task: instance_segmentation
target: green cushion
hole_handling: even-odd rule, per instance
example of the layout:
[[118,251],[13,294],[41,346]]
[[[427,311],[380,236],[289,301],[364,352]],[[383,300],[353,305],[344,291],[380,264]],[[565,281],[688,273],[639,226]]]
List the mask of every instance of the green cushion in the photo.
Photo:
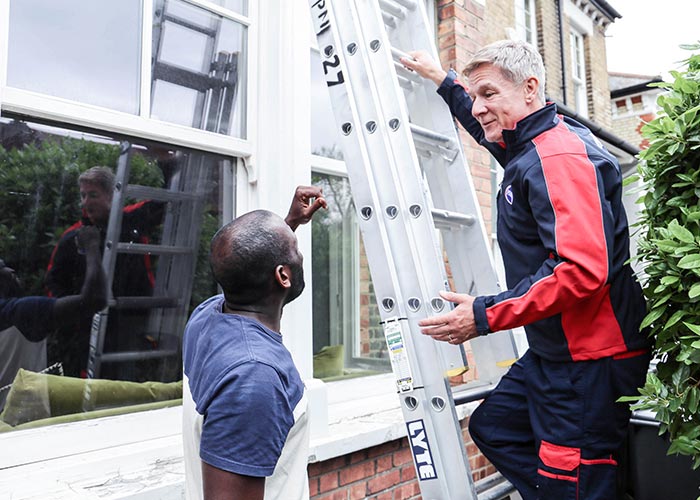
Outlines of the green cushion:
[[0,433],[11,431],[29,429],[58,424],[62,424],[93,419],[158,409],[182,405],[182,399],[174,399],[172,400],[162,401],[137,405],[123,406],[112,408],[81,413],[76,413],[43,419],[32,421],[13,427],[0,421]]
[[344,345],[337,345],[333,346],[324,346],[318,353],[313,356],[313,377],[323,379],[343,375],[344,361]]
[[[0,418],[5,423],[14,426],[28,422],[58,416],[117,407],[177,399],[182,398],[182,382],[163,383],[159,382],[146,382],[142,383],[96,379],[90,380],[37,373],[20,369],[13,382]],[[89,396],[85,405],[87,387]]]

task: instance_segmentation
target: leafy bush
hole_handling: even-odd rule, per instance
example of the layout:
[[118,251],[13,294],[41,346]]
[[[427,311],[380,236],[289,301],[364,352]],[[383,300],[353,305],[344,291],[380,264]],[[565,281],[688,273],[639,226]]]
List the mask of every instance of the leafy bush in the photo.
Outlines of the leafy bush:
[[[671,73],[673,81],[656,85],[668,90],[657,99],[662,110],[656,119],[644,126],[642,133],[650,142],[649,148],[640,153],[639,173],[645,185],[644,205],[639,223],[642,229],[637,257],[644,263],[646,297],[649,311],[641,326],[650,328],[655,338],[655,354],[659,360],[655,372],[649,373],[645,387],[640,390],[640,396],[626,399],[636,401],[632,408],[652,410],[661,424],[660,433],[667,433],[671,441],[668,453],[680,453],[694,458],[694,469],[700,465],[700,300],[700,167],[700,54],[694,54],[687,61],[687,71]],[[700,50],[699,44],[682,47],[689,50]]]

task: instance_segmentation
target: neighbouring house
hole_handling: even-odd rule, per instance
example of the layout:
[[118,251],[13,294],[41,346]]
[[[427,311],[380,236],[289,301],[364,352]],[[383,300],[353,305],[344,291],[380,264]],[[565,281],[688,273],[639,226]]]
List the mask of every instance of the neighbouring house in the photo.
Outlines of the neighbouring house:
[[640,75],[624,73],[610,72],[609,77],[610,94],[612,114],[612,131],[621,138],[641,149],[648,147],[648,140],[642,137],[641,130],[643,125],[656,118],[658,110],[657,99],[662,92],[662,88],[649,86],[663,81],[661,76]]

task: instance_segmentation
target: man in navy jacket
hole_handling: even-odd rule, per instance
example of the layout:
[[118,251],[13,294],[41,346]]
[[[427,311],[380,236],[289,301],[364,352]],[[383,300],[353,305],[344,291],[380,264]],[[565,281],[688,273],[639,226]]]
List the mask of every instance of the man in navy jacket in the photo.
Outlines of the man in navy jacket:
[[453,114],[478,143],[487,148],[505,170],[498,198],[497,234],[504,261],[508,289],[496,295],[473,297],[465,294],[443,293],[444,298],[457,304],[452,312],[420,321],[424,333],[438,340],[457,344],[479,335],[525,326],[530,349],[511,369],[470,418],[470,432],[478,447],[517,488],[524,499],[614,499],[618,449],[622,446],[630,414],[628,405],[616,402],[620,396],[634,394],[644,381],[649,361],[650,340],[638,329],[645,314],[644,297],[629,265],[629,233],[622,201],[622,180],[619,164],[585,126],[557,114],[556,105],[544,101],[545,72],[541,56],[527,42],[501,41],[479,49],[464,71],[468,85],[460,84],[453,70],[446,72],[423,52],[411,53],[412,59],[402,59],[403,64],[435,82]]

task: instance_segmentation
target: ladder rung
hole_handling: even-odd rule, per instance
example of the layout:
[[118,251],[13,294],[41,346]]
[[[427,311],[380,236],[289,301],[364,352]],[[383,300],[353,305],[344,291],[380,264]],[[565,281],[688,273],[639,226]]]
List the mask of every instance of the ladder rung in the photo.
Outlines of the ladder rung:
[[414,10],[415,9],[417,5],[415,1],[416,0],[392,0],[410,10]]
[[173,255],[188,255],[193,254],[193,250],[190,247],[147,244],[130,243],[120,242],[117,246],[117,250],[122,253],[141,254]]
[[395,18],[389,14],[385,12],[381,13],[384,24],[390,27],[395,29],[397,26]]
[[511,494],[516,493],[516,490],[514,486],[506,480],[504,480],[493,487],[489,489],[478,494],[478,500],[501,500],[509,498]]
[[457,226],[472,226],[476,221],[476,217],[472,215],[464,214],[441,209],[432,209],[431,213],[436,224],[436,226],[452,227]]
[[179,306],[179,299],[168,297],[133,296],[123,296],[121,297],[116,297],[110,301],[109,306],[118,309],[143,309],[166,308],[174,308]]
[[379,0],[380,7],[383,11],[388,13],[395,17],[401,19],[405,18],[405,13],[403,9],[399,6],[394,3],[387,0]]
[[421,79],[415,72],[408,69],[399,62],[394,60],[394,65],[398,76],[406,79],[416,83],[422,83]]
[[441,143],[445,146],[449,146],[451,141],[449,137],[435,132],[425,128],[411,123],[410,128],[414,136],[415,137],[424,140],[431,141],[437,143]]
[[[409,54],[394,47],[391,47],[392,58],[400,64],[399,59],[402,58],[409,59],[413,59]],[[407,71],[413,72],[413,70],[408,70],[410,69],[406,68]]]
[[492,488],[497,485],[503,482],[507,481],[504,476],[500,473],[496,472],[480,480],[475,482],[475,486],[478,494]]
[[104,363],[115,363],[127,361],[153,359],[167,357],[177,355],[178,351],[175,349],[170,349],[166,350],[133,351],[113,352],[103,353],[100,360]]
[[478,495],[478,500],[500,500],[515,492],[515,487],[501,474],[497,472],[486,477],[474,483],[475,488]]
[[413,90],[413,83],[409,80],[400,75],[397,75],[398,82],[400,86],[408,90]]
[[197,194],[172,191],[165,189],[131,184],[127,186],[125,194],[131,197],[139,199],[146,199],[166,202],[173,201],[194,201],[200,198]]

